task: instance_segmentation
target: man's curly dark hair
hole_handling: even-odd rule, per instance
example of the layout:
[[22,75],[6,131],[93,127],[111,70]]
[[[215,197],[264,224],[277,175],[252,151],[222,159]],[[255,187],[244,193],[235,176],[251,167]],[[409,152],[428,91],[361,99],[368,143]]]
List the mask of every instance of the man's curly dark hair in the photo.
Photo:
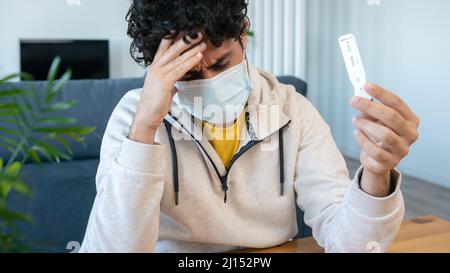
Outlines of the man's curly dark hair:
[[248,4],[246,0],[131,0],[131,5],[126,16],[126,20],[128,23],[127,35],[132,38],[130,49],[131,57],[138,63],[145,66],[150,65],[153,61],[160,43],[163,38],[170,39],[175,37],[181,33],[185,33],[184,40],[188,43],[187,35],[192,36],[199,31],[203,32],[204,40],[209,40],[215,47],[220,47],[225,40],[233,38],[237,39],[241,42],[240,38],[242,34],[248,31],[250,23],[247,13]]

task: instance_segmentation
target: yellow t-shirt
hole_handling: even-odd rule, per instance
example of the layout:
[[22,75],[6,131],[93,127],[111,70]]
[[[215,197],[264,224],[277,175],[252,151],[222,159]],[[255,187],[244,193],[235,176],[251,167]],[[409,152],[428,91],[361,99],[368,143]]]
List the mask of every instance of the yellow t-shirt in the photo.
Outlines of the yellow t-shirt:
[[239,116],[232,126],[226,127],[219,127],[203,121],[203,132],[205,136],[209,141],[224,164],[227,169],[230,167],[230,164],[233,157],[237,152],[239,146],[240,140],[239,138],[242,127],[245,123],[245,110]]

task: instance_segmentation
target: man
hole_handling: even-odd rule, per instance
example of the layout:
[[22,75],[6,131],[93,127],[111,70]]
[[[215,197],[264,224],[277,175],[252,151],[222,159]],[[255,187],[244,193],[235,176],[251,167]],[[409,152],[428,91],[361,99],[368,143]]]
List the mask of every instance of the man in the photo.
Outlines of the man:
[[244,0],[133,0],[127,16],[129,26],[128,33],[133,39],[131,51],[135,60],[149,67],[143,88],[128,92],[121,100],[112,114],[102,142],[100,163],[96,179],[97,191],[81,252],[220,252],[244,247],[263,248],[282,244],[297,234],[295,207],[296,203],[305,213],[305,221],[312,229],[315,240],[329,252],[366,252],[372,242],[377,242],[384,251],[394,239],[404,215],[404,204],[400,189],[401,175],[394,169],[418,137],[419,120],[403,101],[392,93],[372,84],[366,85],[366,91],[380,103],[356,97],[352,99],[351,106],[363,114],[355,119],[355,137],[361,148],[361,167],[353,180],[349,179],[346,165],[333,140],[329,128],[312,105],[291,86],[280,84],[273,75],[252,66],[245,59],[249,21],[246,15],[247,5]]

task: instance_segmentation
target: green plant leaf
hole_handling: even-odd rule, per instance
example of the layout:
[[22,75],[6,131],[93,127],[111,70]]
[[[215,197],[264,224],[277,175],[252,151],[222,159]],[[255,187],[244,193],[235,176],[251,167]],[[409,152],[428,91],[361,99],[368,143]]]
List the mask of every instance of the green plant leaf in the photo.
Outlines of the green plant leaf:
[[18,73],[14,73],[4,76],[6,77],[0,78],[0,84],[4,83],[10,80],[20,77],[24,79],[25,80],[33,80],[34,78],[31,74],[24,72],[20,72]]
[[20,170],[22,166],[22,164],[21,163],[16,161],[17,162],[14,162],[8,166],[7,165],[4,169],[4,174],[9,177],[17,177]]
[[60,151],[49,144],[34,138],[30,138],[31,141],[37,146],[46,151],[50,156],[54,158],[57,163],[61,162],[60,161],[60,159],[71,160],[71,157],[68,155]]
[[52,62],[51,66],[48,73],[47,80],[48,83],[52,83],[55,79],[58,71],[61,60],[61,58],[59,57],[55,57]]
[[29,95],[28,93],[30,99],[31,99],[35,102],[39,112],[41,112],[43,108],[42,101],[41,103],[41,99],[38,95],[38,92],[36,90],[34,85],[30,85],[29,88]]
[[12,102],[8,103],[0,104],[0,117],[15,117],[19,115],[20,113],[20,109],[18,105],[14,102]]
[[6,76],[0,79],[0,83],[3,83],[18,77],[20,77],[20,73],[14,73],[12,74],[6,75]]
[[1,177],[0,175],[0,195],[2,198],[6,198],[12,190],[22,195],[26,195],[27,196],[31,195],[31,191],[29,187],[22,181],[17,177],[10,177],[6,175],[2,175]]
[[4,221],[9,222],[18,221],[30,224],[32,223],[32,219],[30,216],[23,213],[15,212],[4,207],[1,207],[0,205],[0,219],[1,217]]
[[0,90],[0,97],[9,97],[14,95],[25,94],[29,92],[28,90],[20,89],[11,89],[9,90]]
[[30,116],[32,112],[32,109],[30,105],[27,105],[27,102],[22,100],[20,100],[17,98],[13,98],[13,100],[16,104],[18,106],[19,110],[18,116],[23,123],[26,124],[27,127],[31,127],[32,122]]
[[12,147],[6,146],[8,151],[11,153],[15,152],[14,151],[14,147]]
[[8,110],[19,111],[20,109],[18,105],[16,105],[18,104],[14,102],[10,102],[8,103],[1,103],[0,106],[0,110],[5,111],[3,110]]
[[73,152],[71,147],[67,140],[63,137],[56,135],[54,136],[53,137],[53,138],[63,145],[63,146],[71,156],[73,156]]
[[36,151],[37,150],[31,149],[28,152],[28,156],[37,164],[41,164],[41,160]]
[[48,113],[60,111],[69,109],[74,107],[77,103],[75,100],[68,100],[70,101],[66,101],[58,102],[54,104],[47,108],[43,109],[42,110],[43,113]]
[[49,90],[45,97],[44,102],[47,103],[51,101],[62,89],[68,80],[70,80],[72,73],[70,69],[68,69],[57,82],[54,86],[52,86],[51,90]]
[[23,104],[26,109],[29,116],[31,116],[32,123],[34,123],[34,122],[37,118],[33,105],[30,100],[30,96],[20,96],[20,98]]
[[3,143],[2,145],[1,143],[1,147],[5,148],[5,149],[11,153],[14,151],[15,148],[16,147],[7,143]]
[[59,68],[61,62],[61,58],[59,56],[54,58],[50,67],[47,77],[47,83],[46,88],[44,94],[44,102],[47,103],[56,95],[56,92],[53,92],[54,86],[54,82],[56,78]]
[[71,124],[76,122],[76,119],[72,118],[60,117],[44,117],[46,118],[42,118],[38,119],[38,122],[43,123],[62,123]]
[[18,146],[19,144],[16,140],[2,136],[0,134],[0,140],[6,143],[8,143],[14,146]]
[[13,180],[11,185],[13,190],[18,193],[26,196],[30,196],[32,193],[29,187],[25,183],[18,179],[14,180]]
[[[10,191],[14,186],[16,183],[20,183],[20,181],[17,177],[22,165],[20,162],[13,162],[12,164],[5,166],[1,173],[0,174],[0,196],[5,199],[8,195]],[[24,190],[22,185],[18,185],[19,190]]]
[[50,154],[48,153],[46,149],[41,147],[38,145],[34,144],[30,149],[40,153],[41,154],[49,161],[52,161],[52,158]]
[[73,140],[77,142],[81,142],[81,143],[85,141],[85,137],[80,136],[79,134],[73,133],[66,133],[68,134],[64,134],[66,135]]
[[16,117],[15,120],[15,124],[18,130],[20,130],[21,134],[23,135],[27,135],[29,131],[29,127],[23,122],[22,121],[22,120]]
[[6,123],[15,124],[16,122],[17,121],[13,118],[2,118],[1,120],[0,118],[0,123]]
[[8,129],[10,128],[0,127],[0,132],[3,132],[7,134],[16,136],[20,136],[20,135],[16,130]]
[[4,178],[0,180],[0,197],[2,198],[6,198],[9,194],[12,188],[12,186],[9,180]]
[[26,72],[19,72],[20,76],[21,77],[23,81],[32,81],[34,80],[34,76]]
[[15,116],[19,113],[16,111],[0,111],[0,117],[6,117]]

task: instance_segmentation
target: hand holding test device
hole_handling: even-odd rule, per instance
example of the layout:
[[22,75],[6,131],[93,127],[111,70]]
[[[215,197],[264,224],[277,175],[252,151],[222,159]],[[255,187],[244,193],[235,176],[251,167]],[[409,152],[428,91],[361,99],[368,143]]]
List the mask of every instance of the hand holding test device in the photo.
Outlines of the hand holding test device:
[[352,33],[339,37],[339,42],[341,50],[345,63],[350,80],[354,86],[355,96],[359,96],[368,99],[372,100],[372,97],[367,94],[364,89],[365,84],[367,83],[365,70],[363,64],[355,37]]

